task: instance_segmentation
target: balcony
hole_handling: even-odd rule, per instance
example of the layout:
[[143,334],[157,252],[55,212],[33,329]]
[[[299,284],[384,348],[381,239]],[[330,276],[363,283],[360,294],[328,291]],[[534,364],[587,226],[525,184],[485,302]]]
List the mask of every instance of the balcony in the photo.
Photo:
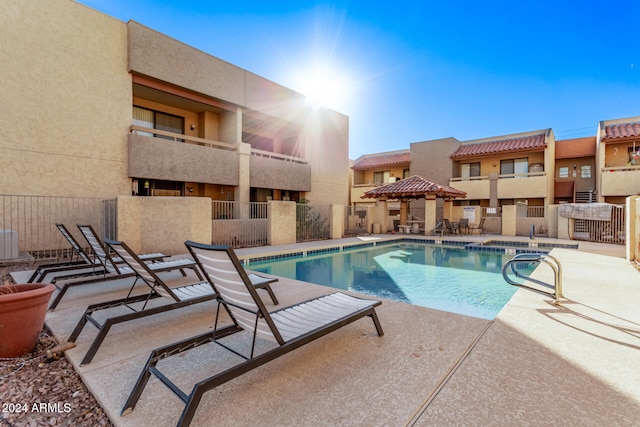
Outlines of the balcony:
[[[507,174],[499,175],[497,182],[497,195],[498,199],[512,199],[543,198],[548,196],[547,191],[547,177],[545,172],[533,172],[524,174]],[[467,193],[467,199],[477,200],[490,199],[491,195],[491,181],[488,176],[479,176],[481,177],[461,178],[452,178],[449,183],[450,186]]]
[[302,191],[306,192],[311,191],[311,167],[306,160],[296,157],[252,148],[250,162],[250,186],[258,188],[268,188],[295,191]]
[[600,192],[601,196],[626,196],[634,194],[640,194],[640,166],[625,166],[623,167],[610,167],[602,169],[601,180],[601,185]]
[[450,186],[456,189],[467,193],[467,199],[479,200],[488,199],[490,198],[490,182],[488,176],[478,176],[480,177],[462,178],[452,178],[449,183]]
[[195,137],[136,126],[131,126],[132,133],[128,137],[129,151],[128,173],[130,177],[139,177],[175,181],[195,182],[237,186],[239,182],[239,164],[238,153],[235,145]]
[[368,183],[370,184],[354,184],[351,189],[350,199],[352,203],[358,203],[375,202],[375,199],[362,199],[362,196],[364,196],[364,193],[368,191],[378,187],[384,184],[374,184]]

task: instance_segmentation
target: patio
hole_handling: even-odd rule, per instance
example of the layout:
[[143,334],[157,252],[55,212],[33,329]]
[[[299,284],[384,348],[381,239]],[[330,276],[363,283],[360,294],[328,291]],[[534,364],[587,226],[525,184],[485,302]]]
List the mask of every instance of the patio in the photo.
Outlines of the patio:
[[[630,425],[640,419],[640,324],[638,271],[623,258],[624,247],[580,242],[580,250],[554,249],[552,254],[562,262],[565,304],[555,308],[548,297],[520,289],[493,322],[385,300],[377,311],[386,335],[378,337],[370,321],[361,320],[205,394],[193,425],[288,425],[598,425]],[[131,324],[114,328],[91,364],[77,367],[95,333],[88,329],[67,354],[93,394],[116,426],[170,426],[176,424],[183,406],[180,401],[155,379],[150,381],[133,413],[120,418],[122,407],[152,348],[211,329],[216,303],[211,302],[141,320]],[[67,338],[86,304],[121,294],[130,282],[125,280],[105,285],[84,286],[72,291],[57,310],[48,314],[47,323],[61,341]],[[228,356],[212,345],[163,362],[186,389],[230,360]],[[328,288],[281,278],[274,287],[282,306],[333,291]],[[252,253],[266,254],[288,249],[289,245],[238,250],[239,257]],[[534,273],[536,278],[551,280],[552,271],[541,267]],[[304,244],[308,247],[336,245],[336,240]]]

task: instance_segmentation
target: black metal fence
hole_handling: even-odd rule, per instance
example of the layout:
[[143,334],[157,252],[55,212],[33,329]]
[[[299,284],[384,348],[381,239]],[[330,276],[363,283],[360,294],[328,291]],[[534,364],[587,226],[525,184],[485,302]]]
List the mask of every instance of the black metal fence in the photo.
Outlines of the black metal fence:
[[79,242],[84,242],[75,224],[91,224],[102,237],[117,238],[116,232],[117,228],[116,199],[108,199],[43,196],[42,196],[0,195],[0,262],[23,261],[34,259],[63,259],[67,257],[70,247],[55,225],[59,223],[65,224]]

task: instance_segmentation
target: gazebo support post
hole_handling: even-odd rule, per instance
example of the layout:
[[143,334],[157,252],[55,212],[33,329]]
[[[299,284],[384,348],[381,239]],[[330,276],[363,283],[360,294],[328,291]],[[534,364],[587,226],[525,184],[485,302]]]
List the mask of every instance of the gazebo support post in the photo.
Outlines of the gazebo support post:
[[428,197],[425,201],[425,212],[424,216],[425,224],[424,223],[425,231],[425,235],[435,228],[436,224],[437,206],[437,202],[435,198],[428,199]]
[[401,199],[400,202],[400,225],[407,225],[408,217],[408,199]]

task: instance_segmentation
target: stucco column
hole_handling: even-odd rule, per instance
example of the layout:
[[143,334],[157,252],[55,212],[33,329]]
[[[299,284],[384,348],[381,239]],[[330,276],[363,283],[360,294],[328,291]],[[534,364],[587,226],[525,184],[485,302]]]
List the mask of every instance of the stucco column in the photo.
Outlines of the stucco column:
[[425,235],[428,235],[429,232],[435,228],[437,211],[436,209],[437,205],[436,199],[426,199],[424,208],[425,210],[424,218],[425,222],[424,226],[425,230]]
[[489,207],[496,208],[498,207],[498,179],[499,175],[497,173],[493,173],[489,175],[490,192],[489,201]]
[[344,205],[338,204],[331,204],[330,230],[330,239],[341,239],[344,235],[344,229],[345,209]]
[[287,201],[268,201],[268,224],[267,239],[269,245],[289,244],[296,243],[296,203]]
[[250,164],[251,148],[250,144],[244,143],[238,144],[239,172],[239,184],[235,193],[235,200],[241,202],[250,202]]
[[506,205],[502,207],[502,236],[516,236],[517,209],[517,205]]
[[453,220],[452,214],[453,216],[453,203],[452,201],[448,199],[444,199],[443,212],[443,218],[448,219],[451,221]]
[[367,210],[366,217],[367,225],[366,223],[366,228],[367,232],[371,233],[373,231],[372,227],[373,223],[378,222],[376,218],[376,206],[367,206],[366,209]]
[[376,203],[376,212],[375,219],[376,217],[375,223],[379,223],[381,226],[381,232],[386,234],[388,223],[388,217],[387,200],[378,200]]

